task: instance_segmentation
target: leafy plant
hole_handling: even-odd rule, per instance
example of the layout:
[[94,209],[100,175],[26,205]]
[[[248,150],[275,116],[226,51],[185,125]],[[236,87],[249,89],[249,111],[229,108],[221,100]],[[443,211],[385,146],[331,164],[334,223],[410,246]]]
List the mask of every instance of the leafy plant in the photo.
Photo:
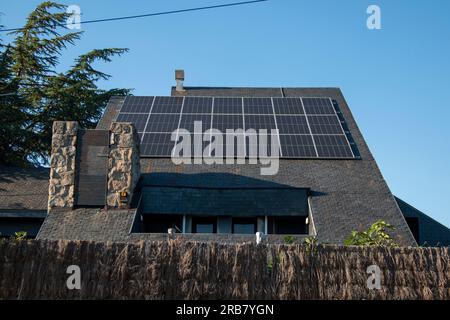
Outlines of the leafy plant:
[[382,220],[378,220],[378,221],[371,225],[367,230],[359,232],[360,231],[352,231],[349,237],[344,241],[344,245],[349,246],[351,245],[356,246],[370,246],[389,247],[393,247],[398,246],[394,239],[389,235],[388,230],[394,230],[396,228]]
[[15,232],[14,236],[13,237],[14,240],[19,240],[17,241],[26,240],[27,236],[27,232],[25,231],[18,231],[20,232]]
[[317,250],[318,243],[318,239],[317,238],[313,236],[308,236],[310,237],[305,238],[303,243],[306,245],[306,250],[308,253],[312,252],[316,252]]
[[310,236],[304,239],[304,244],[308,245],[309,246],[317,246],[318,242],[318,239],[317,238],[313,236]]
[[285,244],[293,244],[295,242],[295,238],[291,235],[287,235],[283,237],[283,240]]

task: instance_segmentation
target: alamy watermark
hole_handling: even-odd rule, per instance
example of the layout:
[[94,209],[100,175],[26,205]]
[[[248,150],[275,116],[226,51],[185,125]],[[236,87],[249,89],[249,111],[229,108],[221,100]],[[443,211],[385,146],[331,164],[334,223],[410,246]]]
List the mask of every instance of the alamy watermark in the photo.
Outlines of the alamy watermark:
[[66,23],[67,28],[71,29],[72,30],[77,29],[81,29],[81,10],[80,6],[76,5],[71,5],[67,7],[66,12],[70,15],[67,20]]
[[367,287],[370,291],[375,289],[380,290],[381,288],[381,271],[378,265],[371,265],[366,269],[366,273],[370,275],[367,280]]
[[215,129],[209,129],[202,133],[202,121],[194,121],[194,132],[192,133],[185,129],[178,129],[172,132],[171,140],[176,142],[171,154],[172,162],[177,165],[184,164],[205,164],[209,165],[218,164],[245,164],[247,159],[249,164],[260,164],[264,166],[260,170],[261,175],[274,175],[278,173],[279,167],[280,148],[279,133],[277,129],[270,130],[270,135],[267,129],[256,130],[254,129],[227,129],[225,133]]
[[75,265],[71,265],[67,268],[66,273],[71,275],[67,278],[66,285],[69,290],[80,290],[81,288],[81,270],[79,266]]
[[377,5],[369,5],[366,11],[369,16],[367,19],[366,24],[368,29],[371,30],[380,30],[381,28],[381,8]]

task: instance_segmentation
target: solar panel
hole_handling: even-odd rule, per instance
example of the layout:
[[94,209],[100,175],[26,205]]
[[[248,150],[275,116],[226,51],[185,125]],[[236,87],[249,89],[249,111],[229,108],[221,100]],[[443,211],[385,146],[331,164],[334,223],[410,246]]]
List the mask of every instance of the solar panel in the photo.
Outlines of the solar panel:
[[280,135],[280,143],[283,157],[296,158],[316,158],[317,155],[311,135]]
[[275,114],[279,115],[286,114],[295,114],[300,115],[304,114],[304,112],[301,98],[273,98],[273,102]]
[[196,114],[211,114],[212,110],[212,103],[213,99],[208,97],[186,97],[183,106],[183,114],[189,113]]
[[127,113],[120,113],[117,118],[116,121],[121,122],[132,122],[134,125],[137,131],[140,132],[144,131],[145,125],[147,121],[148,116],[147,114]]
[[322,115],[318,116],[314,116],[308,115],[308,119],[311,129],[312,134],[342,134],[343,132],[339,119],[335,116]]
[[[260,129],[267,129],[269,136],[269,149],[271,144],[270,137],[270,129],[279,129],[280,154],[281,158],[318,158],[353,159],[358,153],[355,145],[350,145],[348,141],[353,141],[348,130],[344,132],[345,123],[336,101],[329,98],[297,97],[281,98],[223,97],[141,97],[127,96],[115,121],[134,123],[141,140],[141,155],[153,157],[170,157],[175,142],[171,140],[171,133],[179,128],[194,133],[194,121],[202,121],[202,133],[211,128],[220,130],[225,135],[227,129],[254,129],[257,134]],[[246,139],[235,142],[234,151],[237,152],[239,144],[244,147],[246,156],[250,157],[250,152],[255,147],[254,136],[247,132]],[[222,144],[224,155],[228,146],[224,135]],[[199,140],[203,149],[208,145],[208,141]]]
[[[238,158],[241,154],[245,157],[245,134],[224,134],[222,137],[222,142],[217,142],[214,144],[218,147],[213,149],[212,145],[210,152],[211,156],[217,156],[217,149],[221,149],[223,157],[226,157],[227,153],[231,151],[234,156]],[[214,143],[214,138],[213,141]]]
[[184,114],[184,112],[181,116],[181,120],[180,123],[179,128],[185,129],[191,132],[194,132],[194,122],[197,121],[201,121],[202,123],[202,133],[207,130],[210,129],[211,125],[211,114]]
[[351,150],[349,147],[346,137],[343,135],[315,135],[314,138],[318,154],[318,157],[327,158],[354,158]]
[[[210,136],[205,135],[201,134],[192,134],[187,137],[188,141],[183,144],[183,140],[185,137],[180,134],[177,138],[176,143],[180,144],[180,148],[173,150],[174,155],[184,157],[195,157],[199,156],[201,157],[205,155],[210,156],[209,142],[210,144]],[[184,147],[181,150],[181,144]]]
[[254,130],[267,129],[270,133],[270,129],[276,129],[276,127],[275,120],[273,115],[274,114],[270,115],[245,114],[244,118],[245,120],[245,129],[256,129]]
[[266,114],[273,115],[273,111],[271,98],[243,98],[244,109],[244,113],[247,114]]
[[155,114],[151,113],[149,118],[147,126],[144,132],[151,132],[170,133],[173,131],[178,129],[179,120],[180,118],[180,114]]
[[327,114],[334,115],[335,113],[333,106],[330,99],[328,98],[302,98],[303,103],[306,114]]
[[[272,137],[277,140],[278,147],[280,144],[279,136],[272,136],[269,130],[263,144],[260,136],[253,134],[246,134],[246,153],[247,157],[252,158],[257,158],[260,156],[273,156],[272,149],[272,144],[275,144],[275,141],[272,140]],[[278,149],[278,156],[281,156],[281,151],[282,150]]]
[[121,112],[128,113],[146,113],[150,112],[150,111],[154,97],[143,97],[127,96],[121,109]]
[[182,106],[183,102],[183,97],[155,97],[155,99],[151,112],[154,113],[172,113],[179,114],[181,111]]
[[214,98],[214,114],[242,114],[242,98],[227,98],[218,97]]
[[219,130],[224,133],[225,133],[227,129],[231,129],[235,130],[238,129],[243,129],[243,118],[242,114],[214,114],[213,117],[213,121],[212,128],[215,129]]
[[145,133],[142,140],[141,145],[141,155],[162,156],[170,156],[173,148],[175,144],[175,142],[171,140],[171,133]]
[[294,115],[290,116],[284,115],[276,115],[276,119],[280,135],[281,134],[310,134],[310,132],[306,118],[304,115]]

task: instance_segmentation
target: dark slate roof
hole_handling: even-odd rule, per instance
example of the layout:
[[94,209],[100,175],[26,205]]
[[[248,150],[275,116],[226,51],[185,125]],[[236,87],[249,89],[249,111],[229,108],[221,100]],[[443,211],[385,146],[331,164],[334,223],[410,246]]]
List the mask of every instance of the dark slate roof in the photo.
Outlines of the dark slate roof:
[[[339,88],[227,88],[185,87],[185,91],[177,92],[172,88],[172,95],[205,96],[298,97],[330,97],[337,101],[361,156],[360,160],[323,160],[318,159],[304,160],[281,159],[279,173],[273,176],[260,176],[260,165],[174,165],[170,159],[146,158],[141,158],[141,170],[145,173],[167,173],[196,175],[206,173],[226,173],[299,188],[310,188],[312,195],[310,202],[313,219],[319,239],[324,242],[340,243],[349,235],[351,231],[365,229],[379,219],[383,219],[397,228],[398,241],[405,245],[416,245],[415,240],[365,141]],[[117,100],[113,100],[107,107],[105,119],[101,121],[99,128],[105,128],[109,126],[109,121],[116,118],[114,114],[120,108]]]
[[15,214],[20,214],[21,211],[24,214],[30,214],[30,211],[34,211],[38,215],[47,210],[48,191],[49,169],[43,168],[20,168],[0,166],[0,211],[5,215],[12,215],[11,210],[15,210]]
[[126,97],[122,97],[116,96],[110,99],[102,117],[99,121],[97,125],[96,129],[109,130],[111,122],[115,119]]
[[419,245],[432,246],[450,246],[450,229],[433,219],[414,207],[400,199],[396,197],[396,200],[405,217],[410,218],[417,218],[419,225],[419,240],[418,238]]

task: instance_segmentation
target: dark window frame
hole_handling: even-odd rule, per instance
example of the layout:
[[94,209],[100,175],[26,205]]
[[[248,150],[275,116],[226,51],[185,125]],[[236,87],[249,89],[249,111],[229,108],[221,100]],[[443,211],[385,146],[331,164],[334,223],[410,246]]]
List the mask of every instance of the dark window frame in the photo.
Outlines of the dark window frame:
[[[283,235],[309,235],[309,225],[306,224],[306,216],[268,216],[268,227],[267,225],[268,234]],[[281,227],[276,224],[282,224],[286,223],[288,225],[298,224],[302,229],[297,232],[291,232],[283,231],[279,229]],[[298,223],[294,221],[298,219]]]
[[[175,224],[176,228],[175,229],[177,233],[182,232],[183,222],[183,215],[179,215],[157,214],[142,214],[143,220],[141,223],[142,225],[142,233],[152,233],[156,234],[161,233],[167,233],[169,228],[173,228]],[[160,219],[163,221],[159,222],[161,228],[165,228],[165,230],[161,229],[158,231],[154,231],[155,227],[151,221],[148,221],[153,219]],[[163,227],[164,224],[169,224],[165,227]],[[170,223],[170,221],[171,220],[174,222]],[[151,230],[153,226],[153,231]]]

